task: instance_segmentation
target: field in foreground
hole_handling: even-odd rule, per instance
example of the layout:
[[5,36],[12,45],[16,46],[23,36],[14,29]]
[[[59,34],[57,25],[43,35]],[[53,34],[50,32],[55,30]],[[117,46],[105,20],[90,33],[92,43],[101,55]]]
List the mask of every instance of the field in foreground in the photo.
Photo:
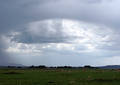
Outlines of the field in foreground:
[[94,69],[0,69],[0,85],[120,85],[120,71],[118,70],[110,70]]

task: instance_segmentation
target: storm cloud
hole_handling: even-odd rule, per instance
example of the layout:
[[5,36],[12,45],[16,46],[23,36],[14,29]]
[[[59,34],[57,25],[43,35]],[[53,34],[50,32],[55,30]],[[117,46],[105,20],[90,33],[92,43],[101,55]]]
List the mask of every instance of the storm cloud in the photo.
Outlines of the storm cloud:
[[[119,7],[120,1],[118,0],[19,0],[21,1],[13,0],[1,0],[0,3],[0,59],[1,64],[3,64],[16,61],[25,64],[29,65],[33,63],[34,64],[44,64],[49,65],[51,62],[51,65],[63,65],[68,64],[75,65],[92,64],[92,65],[107,64],[103,61],[108,59],[110,61],[112,57],[115,57],[119,58],[120,42],[119,38],[120,36],[120,29],[119,31],[120,26],[119,21],[120,23],[120,5]],[[86,58],[90,58],[89,57],[93,58],[89,61],[86,61]],[[81,61],[81,63],[76,63],[77,59]],[[28,63],[24,60],[29,59]],[[67,64],[67,59],[69,59],[69,61]],[[76,58],[72,57],[76,55]],[[57,56],[58,57],[53,57],[53,56]],[[110,57],[110,59],[107,58]],[[64,60],[64,62],[61,61]],[[59,63],[56,62],[59,61]],[[27,55],[30,54],[32,55]],[[35,62],[37,61],[38,63]],[[113,64],[115,63],[110,63]]]
[[120,1],[118,0],[112,1],[114,0],[64,0],[34,0],[36,1],[30,0],[24,0],[18,1],[14,0],[8,1],[10,0],[2,0],[0,4],[0,13],[1,11],[0,18],[1,16],[0,24],[2,29],[1,32],[10,29],[21,29],[22,26],[29,22],[41,20],[47,19],[60,18],[71,19],[75,19],[92,23],[96,23],[103,24],[110,26],[117,27],[119,28],[119,24],[118,22],[120,21],[119,16],[120,12],[119,11],[120,7],[119,6]]

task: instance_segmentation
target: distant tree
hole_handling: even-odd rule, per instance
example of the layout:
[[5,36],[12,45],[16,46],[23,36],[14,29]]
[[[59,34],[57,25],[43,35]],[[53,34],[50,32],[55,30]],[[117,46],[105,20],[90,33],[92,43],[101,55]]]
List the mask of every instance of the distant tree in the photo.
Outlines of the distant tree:
[[73,68],[70,66],[59,66],[56,68]]
[[45,65],[42,65],[38,66],[38,68],[46,68],[46,66]]
[[8,68],[17,68],[14,66],[8,66]]
[[84,68],[93,68],[93,67],[89,65],[85,65]]
[[28,68],[35,68],[35,66],[33,65]]
[[23,68],[20,66],[16,67],[19,68]]

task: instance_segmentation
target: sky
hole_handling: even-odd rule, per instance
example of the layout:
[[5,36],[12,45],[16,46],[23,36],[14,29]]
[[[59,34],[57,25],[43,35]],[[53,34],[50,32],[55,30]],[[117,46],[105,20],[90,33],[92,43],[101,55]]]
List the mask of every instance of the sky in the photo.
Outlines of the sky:
[[113,65],[119,65],[120,63],[120,23],[119,25],[120,19],[120,0],[0,0],[0,65],[22,64],[23,65],[36,65],[57,66],[61,66],[65,65],[70,66],[79,66],[90,65],[94,66]]

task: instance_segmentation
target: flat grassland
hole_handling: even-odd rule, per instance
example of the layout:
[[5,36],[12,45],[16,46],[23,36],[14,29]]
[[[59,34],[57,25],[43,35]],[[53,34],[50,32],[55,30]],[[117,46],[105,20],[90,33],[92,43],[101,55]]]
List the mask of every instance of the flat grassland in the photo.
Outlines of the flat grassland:
[[120,70],[111,70],[95,69],[0,69],[0,85],[120,85]]

